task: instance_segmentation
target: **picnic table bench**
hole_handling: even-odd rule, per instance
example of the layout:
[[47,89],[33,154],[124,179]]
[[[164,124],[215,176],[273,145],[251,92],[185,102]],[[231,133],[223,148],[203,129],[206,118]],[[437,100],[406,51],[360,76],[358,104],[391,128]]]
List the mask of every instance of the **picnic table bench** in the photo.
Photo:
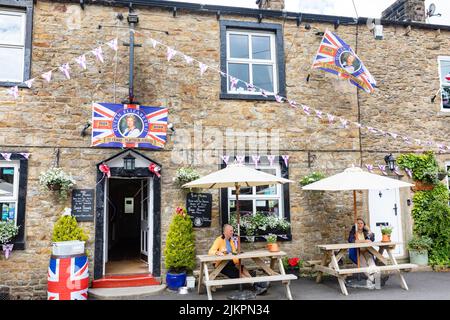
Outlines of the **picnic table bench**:
[[[285,286],[287,298],[292,301],[292,297],[289,285],[291,280],[298,279],[295,275],[285,273],[284,267],[282,261],[282,257],[286,256],[286,253],[282,251],[276,252],[270,252],[266,250],[260,250],[256,251],[251,251],[238,254],[237,255],[229,254],[221,256],[203,255],[196,255],[200,262],[200,268],[198,286],[198,292],[200,295],[202,286],[205,285],[207,292],[208,300],[212,300],[211,287],[216,286],[242,284],[247,283],[264,282],[281,281]],[[257,267],[263,270],[266,275],[261,276],[221,279],[216,279],[216,278],[229,261],[235,259],[251,259],[256,263]],[[207,264],[216,262],[217,261],[221,262],[210,272]],[[277,262],[279,267],[279,272],[276,272],[274,269]],[[270,259],[270,266],[263,260],[266,258]]]
[[[399,275],[402,288],[408,291],[408,287],[404,278],[402,272],[417,268],[417,265],[408,263],[404,264],[398,264],[392,253],[392,251],[398,243],[394,242],[370,242],[366,243],[355,243],[335,244],[317,245],[323,252],[322,259],[319,264],[313,264],[313,270],[318,271],[316,282],[321,283],[323,273],[329,274],[337,277],[341,290],[344,295],[349,295],[345,284],[345,278],[350,275],[360,273],[367,272],[380,273],[386,271],[396,271]],[[351,247],[358,249],[365,248],[384,265],[379,265],[370,267],[341,269],[339,266],[339,262]],[[388,258],[383,256],[383,251],[386,251],[389,257]],[[374,249],[379,246],[378,250]]]

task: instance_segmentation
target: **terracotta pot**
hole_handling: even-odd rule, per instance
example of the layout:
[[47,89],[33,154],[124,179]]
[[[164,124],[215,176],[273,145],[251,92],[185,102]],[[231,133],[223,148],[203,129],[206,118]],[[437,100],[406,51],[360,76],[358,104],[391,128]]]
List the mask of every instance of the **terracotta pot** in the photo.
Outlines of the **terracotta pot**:
[[382,234],[382,238],[381,242],[390,242],[391,240],[391,235],[386,234]]
[[276,252],[280,251],[279,247],[277,243],[268,243],[267,245],[267,249],[271,252]]
[[413,191],[425,191],[432,190],[434,189],[434,185],[421,182],[422,181],[415,181],[415,185],[416,186],[412,187]]

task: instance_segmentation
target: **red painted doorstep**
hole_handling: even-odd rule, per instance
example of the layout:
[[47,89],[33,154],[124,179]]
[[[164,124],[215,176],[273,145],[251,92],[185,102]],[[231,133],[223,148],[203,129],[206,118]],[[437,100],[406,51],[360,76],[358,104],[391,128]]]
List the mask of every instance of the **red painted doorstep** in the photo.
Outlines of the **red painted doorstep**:
[[92,288],[111,288],[132,287],[146,286],[157,285],[162,284],[154,278],[151,274],[131,274],[129,275],[108,275],[100,279],[94,280],[92,283]]

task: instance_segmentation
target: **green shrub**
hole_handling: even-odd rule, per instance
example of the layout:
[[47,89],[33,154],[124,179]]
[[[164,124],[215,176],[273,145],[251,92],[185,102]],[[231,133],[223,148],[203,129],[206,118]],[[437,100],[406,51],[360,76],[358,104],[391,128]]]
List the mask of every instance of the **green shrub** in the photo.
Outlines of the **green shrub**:
[[87,241],[88,237],[82,228],[78,226],[75,216],[65,215],[60,217],[57,221],[54,226],[52,238],[52,242],[69,241],[77,240],[82,241]]
[[397,161],[398,166],[402,169],[408,168],[412,170],[413,180],[420,181],[425,183],[434,184],[434,185],[439,183],[438,175],[439,171],[443,171],[439,167],[437,161],[433,152],[429,151],[422,154],[415,154],[411,153],[398,156]]
[[430,250],[433,243],[433,241],[430,237],[426,236],[418,237],[420,236],[414,236],[408,243],[407,248],[408,246],[408,250],[413,250],[421,252],[424,252]]
[[300,184],[303,186],[310,184],[323,179],[325,178],[325,175],[323,173],[317,172],[312,172],[312,173],[304,177],[300,180]]
[[166,241],[166,245],[164,250],[166,270],[177,273],[184,271],[189,271],[195,269],[195,235],[193,229],[191,218],[186,214],[186,210],[181,208],[177,208],[177,213],[174,215],[170,225]]

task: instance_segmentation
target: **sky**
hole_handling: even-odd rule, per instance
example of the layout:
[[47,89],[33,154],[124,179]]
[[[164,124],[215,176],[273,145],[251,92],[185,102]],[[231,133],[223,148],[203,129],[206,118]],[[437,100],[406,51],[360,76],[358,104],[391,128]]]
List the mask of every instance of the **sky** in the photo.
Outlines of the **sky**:
[[[285,0],[286,11],[298,12],[345,16],[356,17],[356,15],[352,0]],[[379,18],[383,10],[396,1],[394,0],[354,0],[359,17]],[[433,24],[450,25],[450,0],[426,0],[425,3],[427,9],[432,2],[436,5],[436,13],[441,13],[441,17],[430,17],[427,22]],[[196,3],[256,8],[255,0],[177,0],[176,1]]]

